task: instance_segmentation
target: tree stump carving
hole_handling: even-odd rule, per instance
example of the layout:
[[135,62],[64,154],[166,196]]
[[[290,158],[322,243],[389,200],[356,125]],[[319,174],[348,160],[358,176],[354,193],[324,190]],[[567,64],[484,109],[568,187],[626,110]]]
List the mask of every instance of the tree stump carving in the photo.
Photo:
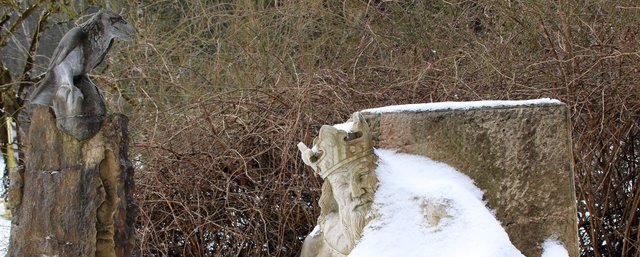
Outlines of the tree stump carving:
[[88,140],[80,141],[58,130],[54,116],[49,107],[34,106],[27,145],[25,168],[20,176],[22,183],[14,183],[10,189],[10,194],[16,196],[10,199],[10,203],[14,210],[10,243],[7,256],[94,256],[101,257],[130,256],[134,255],[134,225],[137,207],[133,197],[133,167],[128,158],[128,145],[127,118],[120,114],[107,115],[97,134]]

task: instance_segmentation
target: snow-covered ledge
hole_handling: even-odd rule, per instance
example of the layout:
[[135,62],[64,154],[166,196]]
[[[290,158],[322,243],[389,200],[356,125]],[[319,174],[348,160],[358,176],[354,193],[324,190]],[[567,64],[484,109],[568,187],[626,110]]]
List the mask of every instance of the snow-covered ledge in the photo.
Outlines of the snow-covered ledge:
[[493,108],[508,108],[534,106],[557,105],[562,105],[561,101],[555,99],[545,98],[540,99],[524,100],[493,100],[479,101],[457,102],[440,102],[416,104],[394,105],[382,107],[363,110],[360,112],[365,113],[378,113],[411,112],[439,111],[448,110],[467,110]]
[[434,103],[384,107],[362,111],[370,126],[375,147],[395,150],[404,153],[422,156],[451,166],[472,179],[477,187],[484,192],[483,198],[509,236],[512,243],[527,257],[539,257],[543,251],[545,243],[551,241],[564,245],[571,257],[578,257],[577,217],[569,113],[567,106],[556,99],[541,99],[518,101],[487,101]]
[[[301,256],[466,256],[487,257],[501,256],[554,257],[563,256],[578,257],[577,230],[570,130],[567,107],[559,101],[550,98],[524,101],[492,101],[436,103],[385,107],[361,111],[369,128],[362,128],[363,121],[357,114],[347,123],[331,126],[324,126],[312,148],[300,145],[304,158],[325,180],[321,202],[322,213],[317,226],[308,236]],[[348,141],[363,138],[372,141],[361,145],[374,145],[377,149],[371,160],[378,160],[373,167],[364,160],[350,172],[348,162],[339,161],[356,155],[365,148],[349,153]],[[330,155],[339,156],[338,160],[317,166]],[[349,199],[355,203],[363,202],[368,211],[350,205]],[[336,250],[331,241],[348,242]],[[360,179],[367,169],[373,172],[365,181]],[[338,223],[325,222],[336,217],[343,220]],[[332,166],[347,166],[338,173]],[[370,181],[378,181],[377,186],[369,187]],[[330,136],[332,143],[321,143]],[[358,224],[357,229],[347,229],[354,224]],[[372,192],[373,202],[368,201]],[[352,206],[356,212],[348,212]]]

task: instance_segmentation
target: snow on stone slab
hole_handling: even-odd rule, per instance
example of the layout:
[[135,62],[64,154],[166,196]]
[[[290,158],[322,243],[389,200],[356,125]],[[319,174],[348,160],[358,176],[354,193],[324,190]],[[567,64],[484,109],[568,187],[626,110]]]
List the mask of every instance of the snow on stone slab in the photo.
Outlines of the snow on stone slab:
[[552,105],[563,104],[559,100],[547,98],[540,98],[542,99],[522,100],[494,100],[478,101],[456,102],[444,102],[426,103],[416,104],[396,105],[362,110],[362,112],[369,113],[405,112],[433,111],[455,109],[465,110],[491,107],[492,108],[538,105]]
[[541,257],[569,257],[568,251],[566,249],[558,240],[553,238],[548,238],[542,245],[542,247],[543,251]]
[[347,132],[352,132],[354,124],[354,122],[344,122],[346,123],[337,124],[333,125],[333,127],[339,130],[341,130]]
[[[373,219],[364,229],[362,238],[349,256],[353,257],[398,256],[408,257],[417,256],[440,257],[525,257],[511,243],[507,234],[495,217],[482,200],[482,192],[470,178],[444,163],[436,162],[424,157],[398,153],[388,150],[375,150],[380,159],[376,171],[379,181],[379,185],[373,204]],[[428,212],[439,207],[445,212]]]

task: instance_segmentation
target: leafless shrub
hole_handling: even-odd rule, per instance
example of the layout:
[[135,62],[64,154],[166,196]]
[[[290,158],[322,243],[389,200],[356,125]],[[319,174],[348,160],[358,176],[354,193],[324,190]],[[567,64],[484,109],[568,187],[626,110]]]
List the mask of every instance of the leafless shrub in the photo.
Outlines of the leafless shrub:
[[191,0],[185,1],[140,1],[134,5],[125,1],[113,1],[115,6],[127,7],[129,18],[139,30],[139,41],[130,45],[117,44],[101,74],[94,77],[104,87],[112,109],[130,114],[138,193],[140,250],[143,256],[296,256],[302,239],[315,223],[320,182],[300,161],[294,144],[301,140],[309,143],[320,125],[343,121],[354,110],[393,104],[456,100],[558,98],[568,104],[572,113],[574,153],[582,256],[640,256],[638,225],[640,190],[638,185],[640,89],[638,85],[640,14],[636,1],[599,2],[595,1],[522,2],[518,1],[220,1]]

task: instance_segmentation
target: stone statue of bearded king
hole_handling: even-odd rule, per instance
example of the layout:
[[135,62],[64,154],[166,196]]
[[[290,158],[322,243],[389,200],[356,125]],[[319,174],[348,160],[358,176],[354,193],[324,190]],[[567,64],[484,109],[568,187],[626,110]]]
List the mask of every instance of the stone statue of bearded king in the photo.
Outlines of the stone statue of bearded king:
[[323,257],[327,256],[336,257],[347,256],[355,246],[361,236],[362,231],[371,218],[369,214],[377,184],[375,169],[377,165],[377,158],[373,152],[373,144],[367,123],[359,113],[355,113],[352,118],[339,129],[332,126],[322,126],[318,136],[310,150],[303,142],[298,144],[304,162],[312,168],[324,180],[319,204],[321,211],[316,228],[305,239],[301,253],[301,257]]

